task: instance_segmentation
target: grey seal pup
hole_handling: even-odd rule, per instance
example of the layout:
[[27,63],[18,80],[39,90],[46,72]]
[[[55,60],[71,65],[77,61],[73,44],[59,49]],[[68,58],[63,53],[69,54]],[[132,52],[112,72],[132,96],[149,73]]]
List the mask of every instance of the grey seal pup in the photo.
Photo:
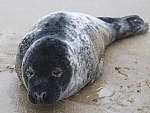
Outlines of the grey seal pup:
[[19,45],[17,54],[16,59],[16,71],[19,78],[27,90],[29,99],[32,103],[37,104],[52,104],[58,101],[68,97],[74,94],[89,83],[97,79],[102,73],[103,65],[103,61],[104,51],[107,46],[116,40],[125,38],[134,35],[145,33],[148,29],[148,24],[143,21],[140,17],[135,15],[127,16],[121,18],[99,17],[94,17],[86,14],[61,11],[53,12],[42,18],[41,18],[25,36]]

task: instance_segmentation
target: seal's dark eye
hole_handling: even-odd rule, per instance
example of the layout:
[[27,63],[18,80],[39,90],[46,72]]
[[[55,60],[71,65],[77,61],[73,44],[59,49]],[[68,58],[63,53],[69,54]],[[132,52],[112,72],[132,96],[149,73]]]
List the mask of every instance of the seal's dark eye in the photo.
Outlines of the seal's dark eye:
[[54,69],[51,74],[53,75],[51,76],[57,77],[61,77],[63,73],[62,69],[57,67],[56,69],[55,67],[55,71]]
[[33,76],[34,74],[34,72],[32,68],[30,66],[27,70],[27,77],[29,78]]

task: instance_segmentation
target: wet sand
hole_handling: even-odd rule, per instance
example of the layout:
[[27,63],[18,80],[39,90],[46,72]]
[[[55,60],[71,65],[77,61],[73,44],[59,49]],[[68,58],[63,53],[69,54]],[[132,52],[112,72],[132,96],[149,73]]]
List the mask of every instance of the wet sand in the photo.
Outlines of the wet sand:
[[144,18],[148,22],[150,23],[150,0],[128,0],[124,1],[118,0],[110,1],[112,0],[92,0],[94,1],[80,0],[73,1],[71,0],[58,0],[52,1],[48,0],[44,0],[40,2],[36,0],[28,0],[24,1],[16,0],[0,0],[0,113],[150,113],[150,49],[150,34],[149,32],[146,34],[118,41],[109,46],[106,51],[105,58],[104,73],[102,77],[94,83],[89,85],[77,94],[65,100],[54,105],[48,106],[39,106],[31,104],[28,100],[26,96],[26,92],[24,88],[19,81],[16,74],[14,70],[15,61],[15,57],[18,44],[23,36],[38,19],[48,13],[54,11],[61,10],[74,11],[86,13],[96,16],[112,16],[117,17],[124,16],[132,14],[137,14]]

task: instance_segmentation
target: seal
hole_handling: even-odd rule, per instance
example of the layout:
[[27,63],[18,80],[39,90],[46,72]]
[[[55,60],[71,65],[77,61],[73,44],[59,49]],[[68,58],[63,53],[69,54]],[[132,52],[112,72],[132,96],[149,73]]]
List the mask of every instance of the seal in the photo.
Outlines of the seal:
[[32,103],[37,104],[52,104],[58,101],[68,97],[74,94],[89,83],[99,78],[102,73],[103,67],[103,59],[105,48],[109,45],[116,40],[121,39],[134,35],[145,33],[148,29],[148,24],[143,21],[140,17],[135,15],[127,16],[121,18],[99,17],[94,17],[86,14],[60,11],[51,13],[44,17],[39,20],[27,34],[23,38],[18,48],[18,52],[16,58],[16,71],[19,78],[22,82],[27,90],[29,99]]

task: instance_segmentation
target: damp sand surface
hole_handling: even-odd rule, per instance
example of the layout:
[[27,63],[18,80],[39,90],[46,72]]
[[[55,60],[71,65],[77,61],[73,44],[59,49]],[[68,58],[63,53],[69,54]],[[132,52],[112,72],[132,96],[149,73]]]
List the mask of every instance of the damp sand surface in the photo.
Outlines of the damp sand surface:
[[117,17],[124,16],[132,14],[137,14],[144,18],[148,22],[150,23],[150,0],[113,0],[95,0],[91,1],[83,0],[54,0],[56,1],[48,0],[39,1],[35,0],[28,0],[24,1],[16,0],[0,0],[0,113],[150,113],[150,46],[150,33],[148,32],[147,34],[141,35],[115,42],[107,48],[105,55],[104,73],[102,77],[94,83],[90,84],[75,95],[69,98],[54,105],[43,106],[35,105],[31,104],[28,100],[26,96],[26,92],[24,88],[19,81],[16,74],[14,70],[15,61],[15,57],[18,44],[23,36],[38,19],[46,14],[53,11],[62,10],[81,12],[90,14],[94,16],[108,16]]

